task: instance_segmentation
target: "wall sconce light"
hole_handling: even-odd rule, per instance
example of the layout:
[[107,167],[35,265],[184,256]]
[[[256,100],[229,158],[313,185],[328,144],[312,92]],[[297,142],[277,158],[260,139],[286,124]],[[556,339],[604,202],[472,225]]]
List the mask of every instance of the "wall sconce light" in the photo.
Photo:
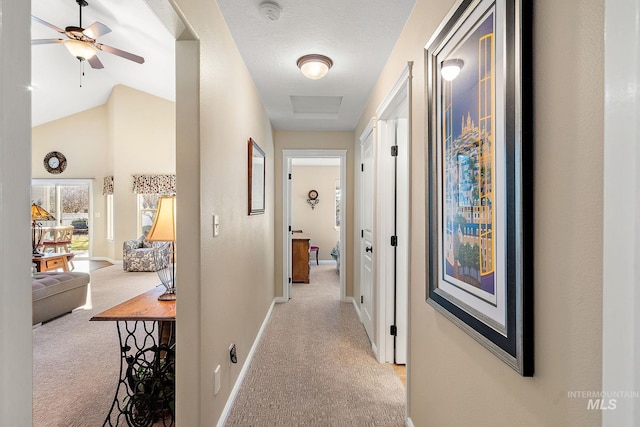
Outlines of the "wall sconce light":
[[297,61],[297,65],[301,70],[304,76],[310,79],[320,79],[326,75],[333,64],[332,60],[327,56],[316,54],[311,54],[300,57]]
[[442,62],[441,67],[441,74],[443,78],[447,81],[451,81],[456,78],[459,74],[464,64],[463,60],[459,59],[449,59]]
[[316,190],[315,190],[310,190],[308,194],[308,196],[307,203],[311,205],[312,211],[319,202],[318,193]]

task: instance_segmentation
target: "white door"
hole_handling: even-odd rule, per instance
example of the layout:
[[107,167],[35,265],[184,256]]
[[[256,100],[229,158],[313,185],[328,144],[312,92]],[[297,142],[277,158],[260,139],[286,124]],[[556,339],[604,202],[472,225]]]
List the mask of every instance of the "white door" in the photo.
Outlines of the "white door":
[[375,157],[374,134],[374,126],[368,126],[361,138],[360,205],[360,218],[361,228],[360,251],[361,279],[360,288],[361,292],[360,305],[361,320],[363,324],[371,342],[375,344],[374,333],[374,258],[373,253],[374,231],[373,227],[374,221],[374,161]]
[[285,296],[287,296],[290,300],[292,297],[292,252],[291,254],[292,246],[292,232],[291,221],[292,215],[291,198],[292,176],[292,158],[286,158],[286,171],[287,175],[286,184],[285,204],[287,211],[285,215],[289,222],[288,227],[287,238],[285,243],[285,247],[287,267],[285,277],[288,278],[288,282],[287,286],[288,290]]

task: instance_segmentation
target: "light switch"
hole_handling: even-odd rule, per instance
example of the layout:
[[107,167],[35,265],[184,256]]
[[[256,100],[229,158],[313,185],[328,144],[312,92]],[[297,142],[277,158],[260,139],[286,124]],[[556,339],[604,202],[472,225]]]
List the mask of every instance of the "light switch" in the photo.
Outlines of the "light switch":
[[215,237],[219,235],[219,226],[220,228],[219,221],[219,215],[215,215],[214,213],[213,218],[213,236]]
[[214,373],[214,394],[216,394],[219,392],[221,385],[221,367],[222,366],[218,365],[215,370]]

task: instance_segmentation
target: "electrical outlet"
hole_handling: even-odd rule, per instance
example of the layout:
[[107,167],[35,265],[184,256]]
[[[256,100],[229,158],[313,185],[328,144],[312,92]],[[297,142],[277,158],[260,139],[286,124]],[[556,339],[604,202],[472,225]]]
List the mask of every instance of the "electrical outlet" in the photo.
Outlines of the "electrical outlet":
[[236,345],[232,343],[229,348],[230,359],[232,363],[236,364],[237,362],[237,356],[236,349]]

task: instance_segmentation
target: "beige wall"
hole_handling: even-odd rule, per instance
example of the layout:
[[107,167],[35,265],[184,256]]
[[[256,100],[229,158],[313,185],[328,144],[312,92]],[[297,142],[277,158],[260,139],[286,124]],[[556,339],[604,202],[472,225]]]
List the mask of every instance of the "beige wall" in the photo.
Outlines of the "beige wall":
[[[105,198],[102,194],[102,178],[108,174],[109,168],[108,164],[105,160],[109,141],[108,134],[108,120],[107,107],[104,105],[32,128],[32,178],[47,179],[92,179],[93,216],[91,219],[93,256],[107,257]],[[58,151],[64,154],[67,159],[67,167],[64,172],[58,175],[49,174],[43,167],[43,157],[50,151]],[[94,216],[99,212],[99,217]]]
[[[199,40],[199,116],[194,117],[192,124],[199,129],[199,146],[195,147],[182,139],[184,129],[178,136],[178,171],[183,171],[191,178],[191,171],[199,169],[200,187],[184,193],[191,203],[187,206],[178,201],[178,214],[201,219],[189,228],[178,227],[179,252],[184,247],[190,253],[200,252],[200,259],[185,260],[186,269],[179,270],[177,316],[192,327],[178,337],[179,347],[193,351],[179,351],[177,356],[178,424],[184,426],[214,426],[221,414],[274,297],[274,145],[272,129],[258,93],[239,54],[216,3],[206,0],[175,0],[176,4]],[[265,214],[248,216],[248,173],[247,168],[248,140],[251,136],[266,153],[266,199]],[[214,395],[214,369],[221,365],[221,390]],[[237,345],[238,364],[230,364],[228,347],[232,342]],[[212,214],[220,216],[220,235],[213,238]],[[188,101],[182,92],[183,82],[178,81],[178,110]],[[183,331],[180,319],[177,331]],[[182,191],[179,173],[178,188]],[[180,64],[179,75],[185,71]]]
[[137,223],[137,197],[132,191],[132,174],[175,174],[176,168],[175,103],[122,85],[114,86],[107,104],[109,115],[109,147],[107,155],[114,178],[114,240],[108,245],[109,258],[122,259],[122,245],[125,240],[138,238]]
[[350,264],[352,261],[350,255],[353,250],[353,243],[352,232],[354,226],[353,219],[353,209],[354,185],[353,146],[354,136],[353,132],[275,131],[275,179],[274,183],[275,195],[275,263],[274,267],[275,275],[275,296],[282,296],[283,270],[282,272],[283,259],[282,236],[283,231],[282,227],[283,215],[282,208],[283,204],[282,185],[282,163],[283,159],[282,150],[288,149],[293,150],[318,150],[322,149],[331,150],[346,150],[346,192],[343,191],[346,203],[346,223],[345,266],[341,265],[341,272],[346,275],[346,296],[353,296],[353,269]]
[[358,136],[381,101],[396,80],[408,60],[414,60],[412,134],[411,250],[409,388],[409,415],[415,426],[474,425],[509,426],[596,426],[601,424],[601,411],[586,410],[586,399],[569,399],[566,392],[574,390],[601,390],[602,264],[603,36],[603,0],[536,1],[534,8],[534,105],[535,265],[535,377],[523,378],[425,303],[426,272],[425,151],[426,143],[424,46],[455,1],[419,0],[384,70],[356,131]]
[[[340,232],[335,223],[336,212],[335,201],[335,183],[340,180],[340,166],[300,166],[292,166],[293,179],[292,184],[292,228],[303,230],[304,235],[311,238],[310,243],[319,247],[318,260],[332,260],[330,253],[335,246],[340,236]],[[312,188],[319,192],[319,203],[313,208],[307,203],[308,193]]]
[[[132,192],[132,175],[142,173],[175,174],[175,103],[120,85],[114,87],[107,104],[32,128],[32,177],[61,179],[80,178],[93,180],[93,225],[92,257],[97,258],[122,259],[122,241],[137,237],[137,214],[136,197]],[[106,240],[106,198],[102,195],[103,177],[114,174],[114,241]],[[67,156],[68,166],[62,174],[52,175],[45,171],[42,161],[47,152],[55,150]]]

